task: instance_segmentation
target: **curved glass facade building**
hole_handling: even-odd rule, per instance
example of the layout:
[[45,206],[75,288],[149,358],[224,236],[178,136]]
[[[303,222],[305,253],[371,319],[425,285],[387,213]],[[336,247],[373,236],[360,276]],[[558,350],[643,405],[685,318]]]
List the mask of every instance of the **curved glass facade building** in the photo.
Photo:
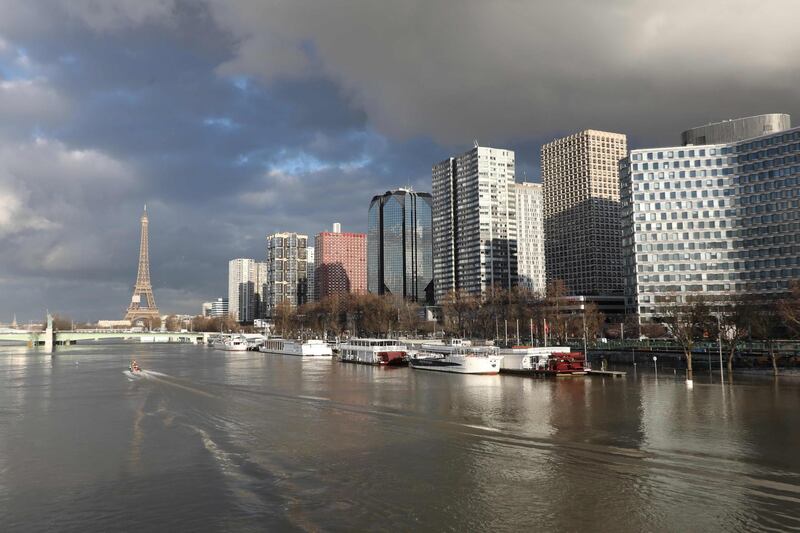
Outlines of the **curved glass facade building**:
[[369,292],[377,294],[390,294],[401,295],[407,299],[427,304],[433,304],[432,212],[432,196],[428,193],[419,193],[406,189],[398,189],[373,197],[369,209],[367,243],[367,283]]

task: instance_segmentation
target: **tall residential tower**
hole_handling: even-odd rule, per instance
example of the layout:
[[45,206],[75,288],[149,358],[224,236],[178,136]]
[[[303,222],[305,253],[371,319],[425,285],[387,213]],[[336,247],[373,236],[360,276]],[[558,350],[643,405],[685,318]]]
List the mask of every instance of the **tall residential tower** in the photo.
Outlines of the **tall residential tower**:
[[515,184],[515,153],[510,150],[476,146],[472,150],[434,165],[432,169],[433,223],[433,271],[435,300],[440,303],[452,290],[462,290],[472,294],[483,294],[494,288],[512,288],[517,282],[517,240]]
[[542,184],[528,182],[515,184],[518,240],[518,271],[519,285],[541,294],[545,293],[546,285],[544,239]]
[[262,315],[262,302],[266,280],[266,263],[258,262],[254,259],[239,258],[229,261],[229,278],[228,289],[229,315],[239,322],[251,322]]
[[302,305],[308,301],[308,290],[307,235],[285,232],[272,234],[267,237],[266,256],[267,270],[267,280],[264,296],[264,317],[271,318],[280,304],[286,303],[292,308]]

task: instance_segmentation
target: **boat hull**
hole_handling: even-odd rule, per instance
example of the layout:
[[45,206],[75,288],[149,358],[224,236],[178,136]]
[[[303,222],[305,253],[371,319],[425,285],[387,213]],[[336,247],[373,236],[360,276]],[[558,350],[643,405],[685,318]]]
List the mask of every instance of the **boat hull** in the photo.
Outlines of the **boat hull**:
[[332,359],[332,354],[325,355],[323,354],[306,354],[274,350],[265,349],[261,348],[259,351],[262,353],[273,355],[281,355],[297,357],[305,359]]
[[478,356],[470,357],[464,357],[452,356],[443,358],[424,358],[410,360],[409,364],[413,369],[451,373],[478,375],[495,375],[499,373],[500,369],[500,362],[501,358],[493,357],[482,357]]
[[386,351],[388,352],[366,353],[360,354],[357,356],[341,357],[340,361],[348,363],[362,364],[376,366],[404,366],[408,362],[405,360],[406,352],[398,351]]
[[524,376],[537,377],[565,377],[582,376],[586,375],[586,371],[563,371],[545,370],[523,369],[510,369],[502,368],[499,373]]

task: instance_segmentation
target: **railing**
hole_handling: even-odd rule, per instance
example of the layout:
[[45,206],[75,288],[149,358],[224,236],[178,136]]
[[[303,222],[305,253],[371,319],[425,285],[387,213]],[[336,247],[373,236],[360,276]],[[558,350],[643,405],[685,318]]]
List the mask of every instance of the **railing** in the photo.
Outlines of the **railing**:
[[[624,351],[633,350],[645,352],[683,352],[682,346],[673,340],[667,339],[647,339],[645,340],[609,340],[605,342],[590,342],[588,348],[592,351]],[[737,353],[764,354],[769,353],[770,343],[763,341],[749,341],[738,344]],[[794,353],[800,354],[800,340],[787,340],[781,339],[770,342],[774,351],[781,354]],[[708,351],[715,351],[719,349],[717,340],[696,341],[692,351],[696,353],[704,353]],[[583,339],[569,339],[568,344],[572,347],[583,350]],[[727,350],[727,346],[723,341],[723,350]]]

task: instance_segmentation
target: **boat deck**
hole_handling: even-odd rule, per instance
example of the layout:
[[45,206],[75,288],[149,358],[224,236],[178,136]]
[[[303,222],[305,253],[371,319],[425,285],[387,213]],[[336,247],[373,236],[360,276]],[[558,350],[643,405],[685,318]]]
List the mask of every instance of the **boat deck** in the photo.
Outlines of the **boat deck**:
[[600,370],[587,369],[586,372],[587,375],[600,376],[623,377],[627,376],[627,372],[622,371]]

